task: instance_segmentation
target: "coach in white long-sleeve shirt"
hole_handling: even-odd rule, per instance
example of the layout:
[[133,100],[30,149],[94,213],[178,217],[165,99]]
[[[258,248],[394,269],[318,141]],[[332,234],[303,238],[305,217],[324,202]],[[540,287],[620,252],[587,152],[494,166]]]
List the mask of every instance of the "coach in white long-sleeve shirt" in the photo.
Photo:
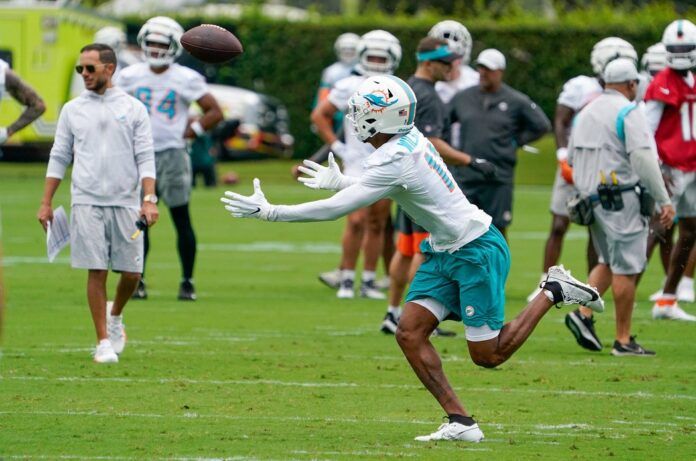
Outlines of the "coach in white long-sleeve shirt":
[[[112,48],[102,44],[94,44],[83,47],[76,70],[84,80],[86,91],[62,108],[47,170],[44,194],[37,216],[44,229],[53,218],[52,200],[69,164],[73,162],[71,193],[71,259],[73,268],[88,269],[88,300],[98,340],[94,361],[100,363],[116,362],[125,345],[125,333],[122,321],[122,311],[140,279],[143,261],[143,239],[138,235],[136,221],[143,217],[148,225],[153,225],[158,219],[155,192],[155,169],[153,144],[149,118],[143,104],[120,89],[112,87],[111,79],[116,67],[116,57]],[[120,272],[121,276],[108,319],[106,313],[107,303],[106,282],[109,269]],[[141,206],[141,186],[144,197]]]

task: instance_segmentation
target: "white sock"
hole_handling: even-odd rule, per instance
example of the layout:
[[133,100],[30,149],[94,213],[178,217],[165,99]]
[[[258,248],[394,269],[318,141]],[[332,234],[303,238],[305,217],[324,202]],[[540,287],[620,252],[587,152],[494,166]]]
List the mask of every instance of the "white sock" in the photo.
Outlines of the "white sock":
[[366,282],[373,281],[374,281],[376,276],[376,272],[374,271],[363,270],[362,275],[362,281]]
[[99,341],[99,346],[107,346],[105,345],[111,346],[110,340],[108,339],[103,339]]
[[387,311],[393,315],[397,317],[399,317],[401,313],[401,307],[399,306],[393,306],[389,305]]
[[688,287],[693,286],[694,282],[694,279],[686,276],[683,276],[680,281],[679,284],[680,286],[683,285]]
[[110,321],[114,324],[121,324],[122,322],[123,316],[121,315],[115,316],[110,314]]
[[355,276],[355,270],[342,269],[341,274],[341,280],[354,280]]
[[541,279],[539,280],[544,281],[545,281],[548,275],[545,271],[543,274],[542,272]]
[[552,302],[554,302],[554,296],[552,292],[546,289],[543,289],[542,291],[547,298]]

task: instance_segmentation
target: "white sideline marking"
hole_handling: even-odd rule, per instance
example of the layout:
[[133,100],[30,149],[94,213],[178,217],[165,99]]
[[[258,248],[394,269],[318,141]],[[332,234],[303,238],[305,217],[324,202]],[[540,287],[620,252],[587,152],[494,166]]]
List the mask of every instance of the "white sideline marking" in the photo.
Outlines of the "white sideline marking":
[[[494,428],[500,431],[504,431],[504,435],[535,435],[543,437],[578,437],[578,431],[582,431],[582,437],[597,438],[624,439],[626,435],[615,433],[618,428],[612,427],[602,427],[584,423],[575,423],[555,425],[533,424],[518,424],[486,422],[481,422],[482,427]],[[212,414],[200,414],[193,412],[188,412],[181,414],[170,414],[92,411],[0,411],[0,415],[57,416],[95,417],[157,419],[214,419],[232,421],[257,421],[266,420],[267,416],[255,416]],[[324,417],[278,416],[273,420],[287,422],[318,422],[352,424],[381,424],[434,425],[434,421],[396,419],[392,418],[346,418]],[[642,432],[646,429],[627,427],[619,429],[624,432]],[[508,439],[485,438],[486,442],[493,442],[508,443]],[[652,430],[659,433],[673,433],[672,429]],[[568,432],[557,432],[566,428]],[[348,454],[355,454],[358,452],[344,452]],[[609,434],[599,434],[605,431]],[[412,445],[418,447],[422,445]]]
[[[147,383],[163,384],[176,383],[184,383],[196,385],[261,385],[314,388],[352,388],[356,389],[365,388],[414,390],[422,389],[421,385],[397,384],[365,384],[346,382],[297,382],[266,379],[244,380],[205,380],[185,378],[165,378],[93,377],[61,376],[57,377],[37,376],[0,376],[0,380],[27,381],[87,382]],[[628,397],[641,399],[690,400],[696,400],[696,396],[680,394],[656,394],[640,391],[624,393],[618,392],[598,391],[535,389],[480,387],[453,387],[458,391],[493,393],[542,394],[583,396],[590,397]]]
[[[231,243],[199,243],[196,248],[201,251],[228,252],[261,253],[308,254],[341,254],[341,247],[338,243],[330,242],[300,243],[289,241],[260,241],[241,244]],[[3,265],[8,266],[23,264],[50,264],[45,256],[29,256],[11,255],[4,258]],[[548,231],[511,231],[510,240],[541,241],[548,239]],[[587,231],[570,231],[563,237],[567,240],[582,240],[587,239]],[[53,264],[70,264],[70,258],[65,256],[57,258]],[[157,265],[157,267],[176,267],[172,264]]]

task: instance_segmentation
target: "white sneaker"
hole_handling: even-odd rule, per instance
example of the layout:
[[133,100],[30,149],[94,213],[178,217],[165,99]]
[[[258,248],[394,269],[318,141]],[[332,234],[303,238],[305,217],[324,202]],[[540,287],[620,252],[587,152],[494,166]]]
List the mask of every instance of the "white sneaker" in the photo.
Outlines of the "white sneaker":
[[678,285],[677,290],[677,297],[678,301],[693,303],[696,299],[696,294],[694,290],[694,280],[683,276]]
[[385,300],[387,296],[383,292],[376,288],[374,280],[369,280],[367,281],[363,280],[360,289],[361,297],[370,299]]
[[319,274],[318,279],[323,283],[329,287],[335,289],[339,288],[341,277],[341,269],[334,269],[336,270],[324,272]]
[[346,279],[341,281],[339,288],[337,292],[337,298],[342,299],[352,299],[355,297],[354,288],[354,281],[351,279]]
[[118,363],[118,357],[114,350],[110,341],[108,340],[102,340],[97,346],[93,358],[94,362],[99,363]]
[[375,281],[375,287],[380,290],[386,291],[390,288],[391,282],[390,278],[387,276],[385,276]]
[[696,316],[687,313],[682,309],[679,306],[676,301],[671,304],[666,304],[663,302],[657,301],[652,308],[652,318],[655,319],[682,320],[680,321],[696,321]]
[[562,296],[562,303],[565,305],[579,304],[587,307],[596,312],[604,312],[604,303],[596,288],[583,283],[571,276],[570,272],[561,265],[550,267],[545,281],[542,282],[543,288],[554,291],[545,285],[552,283],[558,283],[560,287]]
[[548,273],[544,273],[541,277],[539,286],[532,292],[528,295],[527,299],[527,303],[530,303],[542,290],[541,286],[540,285],[546,280],[547,274]]
[[473,425],[469,426],[454,422],[450,423],[449,422],[441,425],[436,432],[427,435],[415,437],[415,440],[423,442],[444,440],[463,441],[478,443],[484,438],[484,435],[475,422]]
[[109,339],[116,354],[121,354],[124,349],[127,338],[125,330],[125,326],[122,322],[122,316],[111,316],[109,312],[107,315],[107,331]]

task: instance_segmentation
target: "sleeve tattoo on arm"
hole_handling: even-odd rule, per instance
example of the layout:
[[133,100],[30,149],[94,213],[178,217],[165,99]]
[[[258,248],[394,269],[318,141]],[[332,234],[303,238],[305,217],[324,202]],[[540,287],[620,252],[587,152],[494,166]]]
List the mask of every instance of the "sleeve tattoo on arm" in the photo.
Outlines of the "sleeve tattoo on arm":
[[12,134],[20,130],[28,125],[38,118],[45,110],[45,104],[41,97],[25,82],[15,73],[11,70],[7,70],[6,75],[6,80],[5,85],[7,90],[12,96],[16,100],[26,108],[17,120],[8,127],[8,133]]

